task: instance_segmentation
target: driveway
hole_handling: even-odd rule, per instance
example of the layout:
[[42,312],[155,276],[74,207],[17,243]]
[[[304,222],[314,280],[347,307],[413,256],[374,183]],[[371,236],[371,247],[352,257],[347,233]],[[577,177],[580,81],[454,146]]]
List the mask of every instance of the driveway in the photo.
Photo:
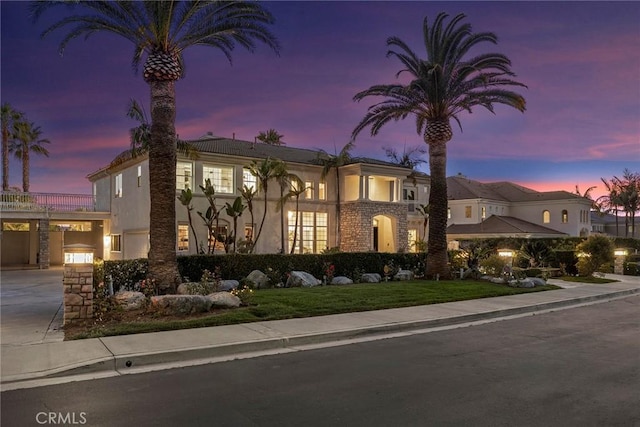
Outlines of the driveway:
[[9,345],[24,345],[63,340],[64,334],[62,330],[63,312],[62,306],[63,294],[62,278],[63,274],[63,267],[56,267],[46,270],[1,270],[0,275],[0,342],[2,346]]

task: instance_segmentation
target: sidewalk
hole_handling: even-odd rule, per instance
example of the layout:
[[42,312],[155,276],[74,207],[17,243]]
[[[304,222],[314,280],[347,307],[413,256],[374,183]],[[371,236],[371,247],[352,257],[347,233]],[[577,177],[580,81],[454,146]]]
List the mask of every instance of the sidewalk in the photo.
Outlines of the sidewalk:
[[433,328],[451,327],[471,322],[495,321],[500,318],[537,313],[640,294],[640,277],[607,275],[621,282],[600,285],[573,283],[550,279],[550,284],[566,287],[559,290],[404,308],[233,325],[59,342],[49,342],[18,346],[1,346],[1,381],[2,391],[71,380],[112,376],[268,354],[298,351],[325,346],[347,344],[353,342],[420,333]]

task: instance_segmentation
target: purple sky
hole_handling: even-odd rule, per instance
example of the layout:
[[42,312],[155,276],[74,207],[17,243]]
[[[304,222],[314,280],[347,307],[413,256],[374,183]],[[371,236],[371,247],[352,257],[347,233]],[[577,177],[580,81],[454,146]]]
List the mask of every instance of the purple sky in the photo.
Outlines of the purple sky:
[[[499,44],[490,49],[510,56],[518,79],[530,87],[521,91],[528,103],[525,114],[499,105],[494,115],[482,109],[461,116],[463,133],[456,126],[448,153],[448,175],[461,173],[480,181],[508,180],[540,190],[573,190],[577,183],[582,191],[599,184],[596,195],[604,190],[599,177],[620,176],[624,168],[640,172],[640,2],[266,2],[277,21],[273,29],[283,47],[279,58],[262,45],[254,54],[239,49],[234,52],[232,67],[221,53],[211,48],[192,48],[185,52],[186,77],[177,83],[177,132],[182,139],[198,138],[207,132],[251,141],[261,130],[278,129],[288,146],[340,150],[374,99],[354,103],[352,95],[375,84],[393,83],[401,64],[395,59],[385,57],[387,36],[399,36],[423,57],[421,25],[424,15],[433,18],[441,11],[466,14],[475,31],[492,31],[498,35]],[[50,143],[51,158],[31,156],[31,192],[90,193],[91,188],[85,176],[105,165],[129,144],[128,129],[137,124],[125,115],[129,99],[134,98],[148,105],[149,87],[130,67],[133,46],[110,33],[72,41],[61,58],[56,48],[64,33],[55,33],[43,40],[38,36],[48,24],[60,18],[64,9],[47,14],[35,25],[29,18],[26,2],[1,1],[1,97],[41,126]],[[394,146],[400,151],[424,143],[416,133],[413,118],[387,125],[375,139],[363,132],[357,139],[354,154],[385,159],[382,146]],[[21,165],[11,160],[11,185],[21,186]]]

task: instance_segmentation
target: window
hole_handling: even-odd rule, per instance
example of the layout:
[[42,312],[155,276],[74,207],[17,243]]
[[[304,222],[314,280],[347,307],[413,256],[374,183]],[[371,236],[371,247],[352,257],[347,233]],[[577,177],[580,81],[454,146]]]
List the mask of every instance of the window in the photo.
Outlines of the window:
[[327,248],[328,228],[327,217],[327,213],[315,212],[299,212],[297,233],[295,228],[296,224],[295,211],[288,211],[288,242],[290,250],[293,243],[294,233],[296,237],[294,253],[318,253]]
[[117,234],[112,234],[111,237],[111,251],[114,252],[121,252],[122,249],[121,244],[121,235]]
[[244,229],[244,238],[249,242],[253,241],[253,234],[254,228],[253,224],[245,224]]
[[257,180],[255,176],[251,173],[249,169],[244,168],[243,171],[243,186],[245,186],[255,191],[257,190]]
[[484,220],[486,217],[486,207],[482,206],[484,207],[481,207],[481,218]]
[[230,194],[234,193],[234,181],[233,177],[234,171],[233,167],[212,166],[204,165],[203,168],[203,186],[208,178],[217,193],[221,193]]
[[189,229],[187,224],[178,224],[178,251],[189,251]]
[[418,234],[417,233],[417,229],[409,229],[408,232],[408,243],[409,251],[414,253],[417,252],[417,238]]
[[561,215],[561,222],[564,223],[568,223],[568,212],[567,210],[563,210]]
[[30,224],[27,222],[3,222],[2,226],[2,230],[5,231],[30,231]]
[[308,181],[306,182],[305,183],[305,199],[309,199],[310,200],[314,198],[313,183]]
[[465,206],[465,218],[471,218],[472,216],[472,206]]
[[550,223],[550,212],[548,210],[544,210],[543,213],[543,223],[547,224]]
[[92,232],[92,224],[90,221],[84,222],[59,222],[51,222],[49,226],[49,231],[67,231],[88,232]]
[[326,200],[326,183],[324,182],[319,182],[318,187],[318,198],[321,200]]
[[415,200],[415,194],[414,190],[410,190],[405,188],[404,190],[403,188],[403,200],[408,200],[412,201]]
[[210,236],[210,245],[212,245],[215,239],[215,245],[213,249],[215,251],[224,251],[226,252],[225,248],[225,244],[227,240],[228,234],[228,227],[225,225],[223,226],[214,227],[214,236]]
[[117,174],[115,177],[115,181],[114,196],[115,198],[119,198],[122,197],[123,188],[122,175],[123,174]]
[[451,208],[447,208],[447,218],[450,219],[451,219],[452,215],[451,212]]
[[137,168],[137,186],[140,187],[141,187],[142,181],[142,167],[140,164]]
[[177,190],[183,190],[192,189],[192,179],[193,175],[192,164],[188,162],[177,162],[176,171],[176,186]]

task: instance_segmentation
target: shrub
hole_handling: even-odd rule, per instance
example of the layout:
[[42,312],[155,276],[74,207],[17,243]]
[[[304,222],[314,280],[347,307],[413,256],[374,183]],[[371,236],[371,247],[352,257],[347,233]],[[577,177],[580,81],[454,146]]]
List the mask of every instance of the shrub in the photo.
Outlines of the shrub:
[[117,292],[120,290],[133,290],[136,284],[141,282],[147,278],[148,272],[148,259],[136,259],[132,260],[104,261],[104,276],[106,280],[111,279],[113,284],[113,291]]
[[599,270],[603,264],[614,262],[614,246],[612,241],[608,237],[600,235],[593,235],[575,248],[578,252],[583,254],[578,261],[577,267],[580,276],[585,277],[591,276],[595,272]]
[[504,270],[505,266],[507,266],[507,262],[505,258],[498,255],[499,254],[494,254],[480,261],[480,270],[485,274],[497,277],[501,276]]
[[639,276],[640,276],[640,262],[626,262],[624,265],[624,275]]

